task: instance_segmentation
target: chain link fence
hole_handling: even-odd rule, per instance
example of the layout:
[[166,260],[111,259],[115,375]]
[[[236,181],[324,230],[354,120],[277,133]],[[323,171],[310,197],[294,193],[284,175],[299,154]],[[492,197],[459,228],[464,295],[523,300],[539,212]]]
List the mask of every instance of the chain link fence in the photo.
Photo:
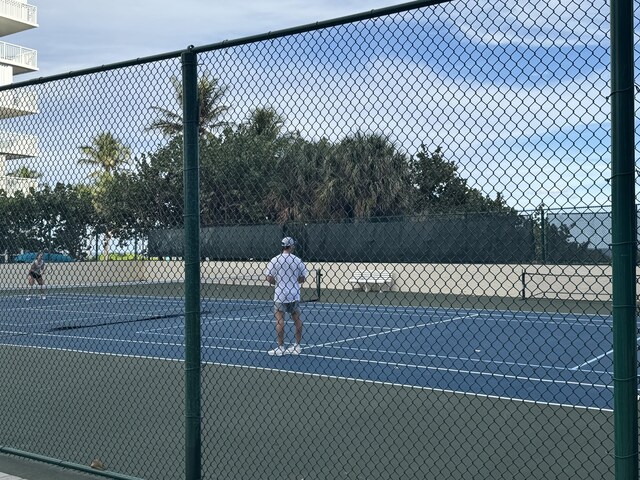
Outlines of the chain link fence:
[[[181,478],[386,479],[614,479],[611,142],[609,5],[604,2],[493,2],[416,2],[332,22],[189,50],[197,61],[197,80],[189,85],[179,53],[34,81],[0,93],[0,313],[1,451],[33,457],[114,478],[176,479]],[[185,123],[189,101],[197,103],[197,177],[185,180]],[[190,208],[199,212],[200,237],[184,234]],[[21,107],[17,97],[36,99],[37,108]],[[185,299],[196,294],[197,311],[185,309]],[[185,199],[196,184],[198,205]],[[197,266],[197,289],[188,283]]]

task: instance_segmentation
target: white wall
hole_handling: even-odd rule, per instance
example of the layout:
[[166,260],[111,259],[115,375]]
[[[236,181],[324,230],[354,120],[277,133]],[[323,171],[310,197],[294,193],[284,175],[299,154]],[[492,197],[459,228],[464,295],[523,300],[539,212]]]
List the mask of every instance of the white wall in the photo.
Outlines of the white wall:
[[12,66],[4,65],[0,65],[0,85],[8,85],[12,83],[13,81],[13,68]]
[[[526,271],[527,295],[539,298],[557,298],[593,300],[609,300],[611,295],[611,267],[607,265],[554,265],[508,264],[491,265],[475,264],[420,264],[398,263],[381,264],[309,262],[307,268],[322,270],[322,287],[329,289],[352,289],[353,285],[349,281],[358,270],[391,271],[394,281],[392,290],[397,291],[519,298],[522,294],[522,274]],[[201,267],[202,282],[216,281],[227,276],[227,283],[245,283],[264,284],[263,278],[266,262],[202,262]],[[166,279],[182,280],[184,275],[183,262],[176,261],[146,263],[146,277],[157,282]]]
[[[322,288],[351,290],[355,287],[349,281],[357,270],[390,271],[394,280],[392,291],[413,292],[520,298],[522,291],[522,272],[527,272],[527,294],[536,298],[557,298],[593,300],[609,300],[611,295],[611,267],[606,265],[577,266],[573,265],[551,265],[511,264],[495,265],[460,264],[375,264],[321,263],[308,262],[307,266],[310,270],[322,269]],[[89,285],[118,283],[184,281],[184,261],[114,261],[101,262],[50,263],[47,267],[46,282],[50,285]],[[265,262],[202,262],[201,275],[203,283],[221,283],[266,285],[264,278]],[[20,288],[25,285],[29,264],[0,264],[0,288]]]

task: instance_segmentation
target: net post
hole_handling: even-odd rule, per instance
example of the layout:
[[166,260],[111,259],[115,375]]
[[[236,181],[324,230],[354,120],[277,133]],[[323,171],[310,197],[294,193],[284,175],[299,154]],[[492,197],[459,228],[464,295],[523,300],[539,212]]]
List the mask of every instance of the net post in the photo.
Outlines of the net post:
[[322,273],[320,269],[316,269],[316,297],[318,301],[320,300],[321,296],[321,281]]
[[547,234],[547,218],[544,204],[541,204],[540,212],[541,230],[540,235],[541,233],[541,260],[542,264],[547,264]]
[[612,205],[612,264],[613,324],[614,441],[615,459],[615,480],[638,480],[637,361],[636,330],[636,258],[637,254],[635,192],[634,89],[634,13],[633,0],[610,0],[611,28],[611,113],[612,170],[611,181]]
[[521,296],[522,300],[526,300],[526,270],[523,270],[521,276],[521,285],[522,287],[521,292]]
[[184,250],[185,266],[185,471],[186,480],[201,480],[201,406],[200,363],[201,355],[200,332],[200,244],[199,167],[198,137],[197,56],[190,46],[181,56],[182,67],[184,155],[184,230],[185,246]]

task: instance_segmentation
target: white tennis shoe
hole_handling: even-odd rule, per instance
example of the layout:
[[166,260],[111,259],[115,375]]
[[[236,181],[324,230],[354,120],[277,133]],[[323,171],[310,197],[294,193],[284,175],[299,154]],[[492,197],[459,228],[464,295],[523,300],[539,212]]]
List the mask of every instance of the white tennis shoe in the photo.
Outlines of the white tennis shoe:
[[301,346],[299,344],[296,344],[292,345],[286,349],[285,354],[297,355],[301,355],[300,354],[302,350]]
[[285,350],[284,346],[279,346],[274,349],[269,351],[268,350],[268,355],[273,356],[282,356],[285,354]]

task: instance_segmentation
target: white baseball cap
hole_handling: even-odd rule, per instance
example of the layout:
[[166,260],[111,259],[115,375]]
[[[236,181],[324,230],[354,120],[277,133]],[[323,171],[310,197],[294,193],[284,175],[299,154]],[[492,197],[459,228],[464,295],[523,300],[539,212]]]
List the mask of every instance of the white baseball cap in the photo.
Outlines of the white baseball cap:
[[295,240],[291,237],[286,237],[282,239],[282,247],[286,248],[295,245]]

